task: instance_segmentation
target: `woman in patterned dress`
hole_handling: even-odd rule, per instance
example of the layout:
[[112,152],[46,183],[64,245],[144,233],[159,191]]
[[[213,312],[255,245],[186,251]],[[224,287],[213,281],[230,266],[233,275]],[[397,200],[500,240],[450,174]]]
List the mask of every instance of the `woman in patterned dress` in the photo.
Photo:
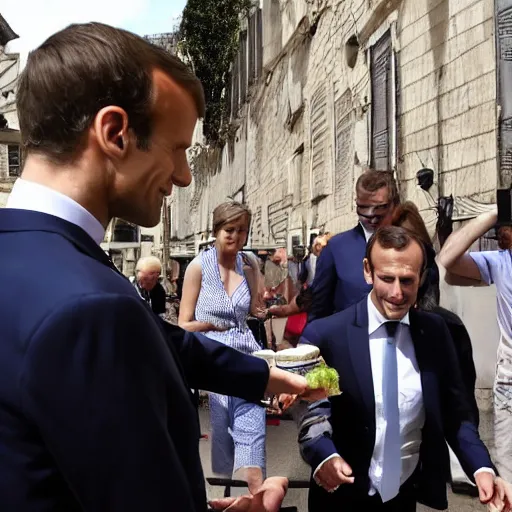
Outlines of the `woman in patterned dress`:
[[[245,206],[234,201],[219,205],[213,212],[213,231],[216,238],[215,245],[197,256],[188,267],[185,274],[179,319],[179,325],[185,330],[204,333],[208,337],[248,354],[261,349],[247,324],[248,313],[257,314],[260,271],[240,252],[247,240],[252,212]],[[255,493],[265,478],[265,451],[266,417],[264,408],[237,398],[211,393],[210,398],[210,412],[212,431],[212,472],[231,478],[235,472],[238,477],[248,482],[249,490]]]

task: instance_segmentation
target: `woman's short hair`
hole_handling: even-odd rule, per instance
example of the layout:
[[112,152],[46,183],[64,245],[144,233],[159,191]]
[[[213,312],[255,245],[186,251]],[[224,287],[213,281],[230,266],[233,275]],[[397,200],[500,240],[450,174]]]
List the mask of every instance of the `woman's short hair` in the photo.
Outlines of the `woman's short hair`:
[[230,201],[221,204],[216,207],[213,212],[213,218],[212,225],[214,237],[222,227],[241,218],[243,216],[247,216],[247,225],[250,227],[252,215],[251,210],[244,204],[234,201]]

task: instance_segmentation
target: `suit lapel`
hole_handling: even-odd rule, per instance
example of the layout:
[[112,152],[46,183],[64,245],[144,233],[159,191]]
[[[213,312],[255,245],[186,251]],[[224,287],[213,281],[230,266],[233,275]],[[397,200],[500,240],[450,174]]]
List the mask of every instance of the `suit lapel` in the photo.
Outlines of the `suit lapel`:
[[411,338],[414,346],[416,358],[420,372],[422,387],[423,401],[427,418],[432,418],[436,416],[436,411],[438,408],[438,386],[437,377],[430,363],[431,358],[429,348],[429,341],[425,330],[421,324],[421,319],[416,310],[411,309],[410,314],[410,326]]
[[349,325],[348,330],[348,343],[351,360],[363,404],[364,403],[367,414],[374,431],[375,429],[375,401],[373,380],[370,354],[368,328],[368,320],[367,297],[356,305],[356,317],[354,323]]

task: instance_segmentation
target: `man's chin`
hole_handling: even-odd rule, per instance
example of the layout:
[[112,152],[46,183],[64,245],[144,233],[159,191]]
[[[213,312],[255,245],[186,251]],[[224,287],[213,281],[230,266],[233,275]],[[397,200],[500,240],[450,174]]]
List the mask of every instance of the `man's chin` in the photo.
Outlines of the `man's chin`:
[[409,309],[405,306],[395,307],[390,307],[388,305],[385,309],[387,318],[390,320],[400,320],[407,314],[408,310]]

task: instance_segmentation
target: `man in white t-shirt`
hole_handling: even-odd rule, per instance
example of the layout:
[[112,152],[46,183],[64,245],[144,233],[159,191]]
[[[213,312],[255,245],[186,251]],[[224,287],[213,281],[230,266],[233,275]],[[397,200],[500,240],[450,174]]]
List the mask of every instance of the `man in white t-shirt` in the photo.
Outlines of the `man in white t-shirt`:
[[[497,364],[494,388],[494,398],[496,462],[501,475],[506,479],[512,479],[512,251],[512,227],[501,227],[498,232],[500,250],[479,252],[467,252],[473,243],[496,225],[497,219],[497,209],[478,216],[448,238],[438,257],[438,262],[447,269],[447,283],[468,286],[482,284],[495,284],[497,292],[498,323],[500,330],[500,339],[497,357]],[[465,279],[461,283],[460,278]]]

